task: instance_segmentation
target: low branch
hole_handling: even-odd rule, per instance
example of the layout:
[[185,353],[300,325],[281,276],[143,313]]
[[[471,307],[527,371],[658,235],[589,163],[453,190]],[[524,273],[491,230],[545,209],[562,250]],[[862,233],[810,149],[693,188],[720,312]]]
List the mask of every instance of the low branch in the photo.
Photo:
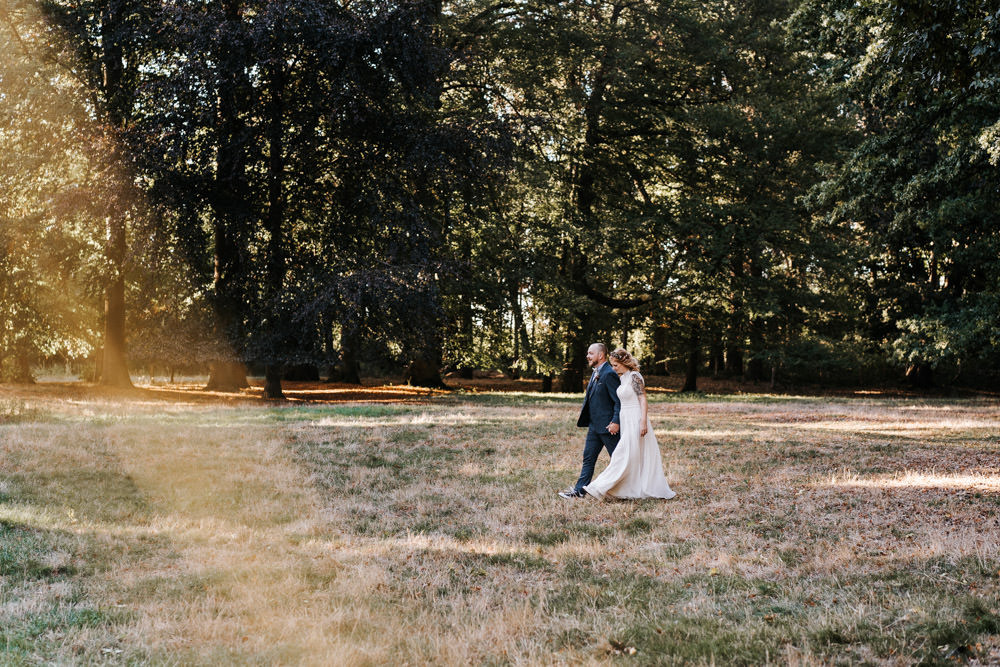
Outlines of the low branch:
[[582,279],[574,284],[575,291],[579,294],[587,297],[604,306],[621,310],[628,310],[642,307],[650,303],[653,298],[651,294],[644,294],[634,298],[628,299],[617,298],[608,296],[597,290],[588,283],[586,279]]
[[[500,2],[487,8],[465,21],[461,28],[461,34],[455,37],[448,46],[451,50],[460,51],[467,47],[475,38],[488,31],[495,21],[505,16],[516,16],[521,6],[515,2]],[[504,10],[511,10],[510,13],[504,14]],[[496,17],[489,17],[495,13]]]

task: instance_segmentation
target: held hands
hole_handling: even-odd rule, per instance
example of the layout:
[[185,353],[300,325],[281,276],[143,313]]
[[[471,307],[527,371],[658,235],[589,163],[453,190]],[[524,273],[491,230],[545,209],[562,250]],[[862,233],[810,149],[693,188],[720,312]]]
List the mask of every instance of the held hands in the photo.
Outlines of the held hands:
[[619,424],[612,422],[606,427],[608,432],[613,435],[617,434],[619,431]]

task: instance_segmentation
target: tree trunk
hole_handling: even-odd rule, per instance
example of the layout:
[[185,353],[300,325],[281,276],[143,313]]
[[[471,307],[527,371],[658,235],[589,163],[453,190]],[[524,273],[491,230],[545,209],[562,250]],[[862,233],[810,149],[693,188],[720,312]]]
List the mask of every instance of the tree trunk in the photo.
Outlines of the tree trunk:
[[699,367],[701,354],[699,336],[698,331],[693,331],[690,336],[688,343],[688,348],[685,381],[681,391],[684,392],[696,392]]
[[[14,361],[13,378],[14,382],[24,384],[35,384],[35,379],[31,371],[31,356],[26,352],[22,352],[15,357]],[[0,363],[0,369],[2,369],[2,363]]]
[[766,379],[765,365],[765,361],[762,355],[764,348],[764,340],[763,325],[761,321],[755,318],[750,323],[750,343],[751,349],[754,355],[747,364],[747,379],[755,384]]
[[669,376],[668,361],[667,338],[668,330],[666,325],[662,324],[654,327],[652,335],[653,345],[653,353],[654,361],[649,373],[653,375]]
[[[284,167],[284,107],[285,75],[282,49],[278,46],[278,53],[273,55],[268,63],[269,87],[270,97],[268,105],[268,207],[264,222],[268,235],[265,284],[266,306],[272,311],[268,320],[272,329],[268,338],[277,349],[267,350],[271,359],[279,359],[284,353],[283,320],[276,312],[285,277],[287,263],[283,231],[286,204],[283,187]],[[280,362],[273,361],[265,366],[265,379],[264,394],[266,398],[284,398],[281,384],[283,367]]]
[[246,365],[241,362],[231,361],[218,361],[209,364],[210,374],[206,389],[207,391],[236,392],[249,386]]
[[334,318],[332,313],[328,312],[320,315],[319,327],[321,331],[323,354],[328,359],[332,359],[334,354],[334,337],[333,333],[334,329],[333,324]]
[[263,397],[269,399],[285,399],[283,392],[281,383],[282,377],[282,364],[267,364],[265,367],[265,381],[263,389]]
[[[520,379],[521,370],[518,365],[521,353],[521,342],[517,325],[517,316],[514,315],[511,325],[511,334],[513,341],[513,355],[509,365],[508,372],[509,376],[515,380]],[[517,310],[516,303],[513,310]]]
[[[119,387],[132,387],[126,360],[125,327],[125,285],[124,280],[126,249],[126,224],[124,204],[120,203],[114,210],[110,211],[107,220],[107,241],[106,254],[112,275],[105,290],[105,311],[104,348],[99,376],[100,384]],[[103,9],[101,15],[101,61],[103,72],[103,87],[109,124],[117,131],[125,129],[131,105],[131,92],[126,89],[124,81],[125,61],[124,48],[120,38],[126,10],[123,0],[110,0]],[[114,156],[123,161],[121,154]]]
[[[105,321],[104,346],[99,381],[101,385],[120,387],[132,387],[131,379],[128,372],[125,348],[125,315],[124,294],[125,290],[124,279],[120,277],[112,281],[105,294]],[[120,245],[124,251],[124,242]]]
[[340,360],[328,379],[329,382],[340,382],[357,385],[361,384],[359,368],[360,344],[360,333],[356,323],[352,321],[351,315],[347,315],[342,319],[341,326]]
[[710,361],[713,377],[717,378],[725,371],[725,358],[723,342],[721,334],[717,334],[713,337],[710,349]]
[[725,359],[725,371],[727,375],[734,376],[742,376],[744,373],[744,352],[741,338],[734,335],[735,331],[731,330],[726,342]]
[[[473,350],[475,330],[472,295],[467,293],[461,296],[459,319],[459,329],[457,333],[458,345],[462,350]],[[474,367],[460,355],[456,370],[460,378],[471,379],[474,373]]]
[[[246,149],[248,134],[244,119],[245,107],[251,98],[245,72],[245,48],[242,37],[243,27],[240,12],[240,0],[224,0],[223,4],[227,25],[224,32],[230,36],[237,34],[239,38],[217,43],[218,51],[215,55],[224,78],[218,92],[215,180],[210,203],[213,210],[214,263],[213,292],[216,321],[215,333],[219,342],[228,344],[232,351],[238,354],[242,347],[241,311],[245,302],[240,284],[244,271],[241,239],[247,235],[249,227]],[[235,391],[248,386],[246,366],[234,360],[220,360],[211,364],[207,390]]]
[[731,261],[732,276],[731,274],[732,306],[729,322],[728,331],[726,335],[725,370],[726,374],[732,376],[744,376],[744,336],[745,314],[743,293],[744,289],[745,265],[741,254],[736,254]]
[[586,354],[588,344],[583,342],[583,335],[569,328],[565,337],[564,364],[560,381],[560,390],[567,393],[578,393],[583,390],[584,372],[587,365]]
[[519,378],[522,364],[524,371],[530,375],[534,373],[535,368],[534,357],[519,296],[519,289],[515,282],[511,281],[509,288],[509,296],[514,318],[515,356],[515,365],[523,358],[524,362],[511,370],[517,370]]
[[441,376],[440,371],[440,364],[427,359],[416,359],[411,362],[404,375],[404,382],[409,385],[430,388],[448,389]]
[[268,290],[272,297],[276,297],[282,288],[286,266],[283,231],[286,204],[283,188],[285,162],[284,157],[284,129],[283,125],[285,76],[284,67],[280,52],[272,58],[269,67],[270,90],[268,140],[269,153],[267,182],[268,186],[268,209],[265,221],[265,226],[269,234],[267,249],[268,281]]
[[[760,316],[750,318],[749,325],[749,345],[752,356],[747,365],[747,378],[755,384],[766,379],[766,366],[764,357],[765,345],[765,322]],[[763,277],[761,262],[752,255],[749,262],[749,272],[754,285],[760,285]]]
[[[410,385],[432,388],[448,389],[441,375],[441,369],[443,365],[443,328],[438,317],[435,315],[429,318],[424,336],[411,352],[410,363],[404,375],[404,382]],[[440,304],[440,294],[435,290],[433,299]]]
[[921,389],[927,389],[935,386],[935,380],[933,368],[929,364],[923,363],[917,363],[909,366],[906,370],[905,376],[907,380],[913,387]]

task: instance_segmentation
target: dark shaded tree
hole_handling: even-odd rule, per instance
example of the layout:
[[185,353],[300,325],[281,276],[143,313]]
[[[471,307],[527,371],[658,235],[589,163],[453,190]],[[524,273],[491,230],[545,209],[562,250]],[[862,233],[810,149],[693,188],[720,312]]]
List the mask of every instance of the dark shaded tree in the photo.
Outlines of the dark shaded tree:
[[1000,221],[996,183],[997,135],[1000,101],[996,94],[1000,61],[1000,20],[995,3],[927,2],[846,3],[838,2],[806,2],[800,10],[798,26],[815,50],[815,65],[842,95],[843,107],[859,128],[860,140],[815,193],[814,203],[833,220],[853,229],[864,250],[857,269],[858,284],[867,296],[860,303],[863,337],[888,350],[915,384],[925,387],[938,381],[937,374],[946,368],[953,379],[964,370],[995,377],[1000,368],[996,352],[997,306],[1000,295]]

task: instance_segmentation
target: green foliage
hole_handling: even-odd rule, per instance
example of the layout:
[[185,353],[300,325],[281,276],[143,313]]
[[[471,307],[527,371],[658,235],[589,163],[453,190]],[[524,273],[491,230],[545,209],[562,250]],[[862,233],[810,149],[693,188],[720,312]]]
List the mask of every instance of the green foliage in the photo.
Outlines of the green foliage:
[[810,63],[786,38],[783,21],[794,8],[790,3],[760,3],[736,8],[720,3],[598,3],[588,11],[572,5],[507,7],[486,2],[458,3],[452,27],[474,55],[464,75],[474,81],[454,94],[456,102],[484,105],[511,119],[524,141],[509,185],[493,206],[494,227],[455,239],[474,260],[485,282],[459,285],[453,307],[455,355],[480,360],[470,350],[482,349],[497,357],[496,345],[503,343],[512,369],[545,373],[580,363],[581,351],[591,339],[627,340],[629,329],[667,326],[673,347],[650,346],[648,338],[627,343],[646,347],[654,358],[687,355],[691,348],[725,336],[733,348],[748,346],[760,357],[840,305],[837,300],[817,298],[819,287],[843,282],[841,232],[812,217],[798,199],[819,177],[818,162],[833,159],[844,129],[833,110],[832,96],[809,71]]
[[996,318],[997,308],[1000,304],[1000,294],[981,295],[972,303],[949,304],[935,309],[929,309],[923,316],[905,319],[899,322],[899,335],[891,344],[892,359],[905,367],[921,362],[935,369],[948,370],[956,376],[964,371],[963,366],[972,366],[966,373],[970,378],[985,377],[1000,368],[1000,336]]
[[[470,109],[441,109],[441,85],[454,55],[435,41],[433,12],[415,3],[375,2],[344,6],[305,1],[249,4],[234,16],[218,7],[204,13],[199,5],[162,10],[166,35],[162,65],[143,89],[149,172],[154,194],[173,215],[176,243],[201,265],[202,279],[215,281],[198,289],[211,295],[235,350],[243,358],[271,363],[334,360],[334,332],[342,332],[341,347],[361,337],[416,354],[437,341],[440,313],[438,279],[451,270],[441,244],[451,225],[471,225],[476,188],[472,184],[503,154],[502,135]],[[212,277],[205,262],[225,263],[226,274]],[[234,162],[230,173],[213,156],[221,152]],[[206,63],[198,55],[205,51],[220,54],[216,62]],[[200,250],[214,237],[215,258]],[[220,132],[219,118],[230,124]]]
[[[865,3],[807,2],[801,12],[815,28],[816,64],[842,92],[845,112],[855,117],[861,140],[817,192],[817,202],[832,218],[857,229],[864,252],[858,270],[859,286],[870,294],[863,306],[864,334],[889,346],[894,359],[913,368],[995,362],[995,354],[982,355],[1000,321],[985,305],[995,302],[1000,285],[1000,218],[997,214],[1000,197],[996,189],[993,134],[1000,111],[997,69],[1000,40],[998,17],[988,3]],[[995,374],[1000,368],[993,364],[987,371]]]
[[459,0],[444,4],[376,0],[347,4],[310,0],[159,3],[50,0],[39,15],[27,0],[11,0],[0,12],[4,72],[0,86],[0,159],[0,378],[27,380],[37,361],[93,356],[106,322],[101,300],[109,285],[124,280],[131,362],[177,368],[227,359],[267,364],[340,364],[355,377],[364,359],[384,373],[418,357],[430,368],[502,370],[513,375],[563,375],[564,390],[578,392],[587,342],[623,343],[654,363],[687,358],[689,376],[704,368],[759,379],[865,382],[885,378],[887,362],[925,377],[985,382],[999,375],[1000,201],[994,178],[1000,159],[1000,18],[990,3],[827,0],[535,3]]
[[894,376],[894,371],[883,350],[858,337],[839,339],[808,335],[785,344],[774,350],[768,360],[776,364],[780,381],[795,384],[849,386],[863,386],[890,381]]

